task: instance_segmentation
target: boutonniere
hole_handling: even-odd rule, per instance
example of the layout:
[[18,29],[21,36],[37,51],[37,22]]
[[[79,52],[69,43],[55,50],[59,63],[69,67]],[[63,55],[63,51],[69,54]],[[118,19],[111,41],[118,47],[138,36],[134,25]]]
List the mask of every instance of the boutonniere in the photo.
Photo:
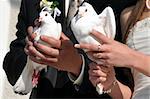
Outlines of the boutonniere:
[[54,7],[56,7],[60,4],[55,0],[51,1],[51,2],[46,0],[42,0],[40,3],[40,7],[43,8],[44,7],[48,7],[54,9],[56,8]]
[[57,6],[59,6],[59,5],[58,1],[54,0],[52,1],[42,0],[40,3],[40,8],[41,6],[42,10],[46,8],[50,9],[49,10],[50,13],[51,11],[51,15],[53,12],[54,16],[54,20],[56,16],[60,16],[61,12],[58,8]]

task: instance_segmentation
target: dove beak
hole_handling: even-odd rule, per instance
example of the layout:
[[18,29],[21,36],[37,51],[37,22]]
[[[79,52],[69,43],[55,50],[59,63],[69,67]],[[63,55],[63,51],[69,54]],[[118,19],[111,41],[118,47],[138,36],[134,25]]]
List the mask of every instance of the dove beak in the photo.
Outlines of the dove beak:
[[82,16],[81,15],[77,15],[76,18],[76,23]]
[[41,16],[38,21],[41,22],[42,20]]

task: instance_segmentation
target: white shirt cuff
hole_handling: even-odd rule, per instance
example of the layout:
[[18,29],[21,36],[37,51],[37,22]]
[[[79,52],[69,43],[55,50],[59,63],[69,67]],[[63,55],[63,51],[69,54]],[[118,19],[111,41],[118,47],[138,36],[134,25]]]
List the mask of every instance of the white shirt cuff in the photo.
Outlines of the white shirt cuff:
[[81,85],[82,81],[83,81],[84,73],[85,64],[85,60],[83,55],[81,55],[83,63],[82,64],[82,68],[79,76],[77,77],[79,78],[77,78],[70,73],[68,73],[69,80],[70,79],[73,83],[73,84],[77,85]]

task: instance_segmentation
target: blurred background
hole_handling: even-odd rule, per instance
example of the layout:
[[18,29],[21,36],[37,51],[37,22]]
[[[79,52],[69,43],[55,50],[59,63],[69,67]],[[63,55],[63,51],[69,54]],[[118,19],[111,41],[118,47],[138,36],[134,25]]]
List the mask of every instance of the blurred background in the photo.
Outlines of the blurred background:
[[9,50],[9,45],[13,39],[14,40],[16,38],[15,33],[16,33],[16,29],[17,17],[19,12],[21,0],[0,0],[0,99],[27,99],[29,98],[29,94],[27,95],[18,95],[13,92],[12,87],[9,83],[6,76],[4,71],[2,67],[4,57]]

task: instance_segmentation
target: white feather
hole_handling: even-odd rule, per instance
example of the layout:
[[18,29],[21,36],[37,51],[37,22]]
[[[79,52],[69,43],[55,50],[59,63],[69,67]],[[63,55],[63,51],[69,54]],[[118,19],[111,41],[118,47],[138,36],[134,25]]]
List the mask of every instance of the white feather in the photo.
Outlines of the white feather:
[[[42,43],[39,37],[42,35],[44,35],[52,37],[56,39],[59,39],[61,34],[62,28],[61,29],[61,24],[56,22],[49,12],[47,11],[43,11],[41,12],[40,13],[41,25],[40,26],[37,30],[36,29],[35,32],[35,34],[36,32],[38,36],[35,38],[35,41],[41,42]],[[38,29],[41,28],[39,29],[41,30],[39,30]],[[37,31],[38,30],[38,31],[37,33]]]
[[[52,12],[50,8],[45,7],[45,9],[44,7],[40,13],[40,17],[39,20],[41,20],[41,24],[40,27],[35,27],[34,29],[34,33],[38,34],[37,35],[35,39],[34,40],[39,43],[45,44],[47,44],[40,40],[40,36],[43,35],[44,35],[55,38],[56,39],[60,39],[61,31],[62,31],[61,24],[56,22],[52,16],[51,15],[53,11]],[[35,85],[33,85],[32,81],[32,77],[35,69],[36,72],[40,72],[42,69],[46,68],[46,65],[42,65],[34,62],[28,57],[27,58],[27,63],[21,75],[14,86],[13,87],[14,92],[21,94],[26,94],[30,92]]]
[[84,2],[82,6],[79,7],[77,15],[72,19],[71,24],[71,28],[76,38],[79,43],[90,43],[100,45],[100,43],[94,38],[89,34],[92,32],[93,28],[94,29],[103,34],[111,38],[114,38],[115,37],[116,29],[115,19],[113,11],[111,7],[108,7],[104,9],[102,13],[98,15],[95,11],[93,7],[88,3]]
[[[98,15],[95,11],[94,9],[89,3],[85,2],[79,7],[79,8],[76,16],[72,19],[71,24],[71,28],[76,38],[79,43],[83,43],[92,44],[101,45],[97,40],[90,35],[90,34],[92,31],[94,29],[99,32],[110,38],[114,38],[116,33],[116,28],[115,19],[113,11],[111,7],[108,7],[103,10],[101,14]],[[96,87],[96,89],[99,94],[103,94],[103,86],[100,82]],[[89,56],[88,56],[91,60],[96,62],[98,63],[100,62],[93,59]],[[86,50],[84,49],[84,51],[88,51]]]

